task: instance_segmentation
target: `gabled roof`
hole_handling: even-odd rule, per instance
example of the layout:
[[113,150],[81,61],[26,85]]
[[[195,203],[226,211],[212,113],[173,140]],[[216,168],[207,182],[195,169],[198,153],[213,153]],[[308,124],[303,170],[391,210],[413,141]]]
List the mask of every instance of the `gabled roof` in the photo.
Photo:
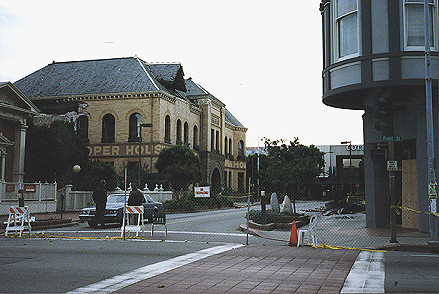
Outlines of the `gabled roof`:
[[34,115],[41,111],[25,96],[25,95],[10,82],[2,82],[0,85],[0,108],[8,109],[11,111],[30,114]]
[[210,94],[206,90],[192,80],[192,78],[190,78],[185,80],[186,86],[187,92],[186,90],[186,95],[191,98],[199,96],[207,96]]
[[[206,90],[202,87],[196,83],[190,78],[185,80],[186,82],[186,86],[187,90],[186,95],[190,98],[194,99],[195,98],[203,98],[201,97],[209,98],[220,103],[225,106],[224,104]],[[231,113],[226,107],[225,110],[225,116],[226,122],[227,122],[233,125],[233,126],[244,127]]]
[[[27,76],[13,83],[29,98],[101,94],[142,92],[163,91],[171,94],[172,89],[168,89],[170,85],[177,83],[176,79],[182,79],[180,83],[184,83],[182,67],[178,64],[163,64],[159,66],[150,65],[138,58],[134,57],[105,59],[65,62],[54,62]],[[161,83],[170,83],[165,86]]]
[[226,122],[228,122],[234,126],[244,127],[226,108],[225,111],[225,116]]
[[[149,63],[135,57],[62,62],[54,62],[15,82],[14,85],[26,96],[32,99],[46,97],[55,97],[87,95],[151,92],[163,92],[177,96],[189,102],[201,98],[207,98],[224,107],[223,103],[190,78],[185,81],[182,65],[178,63]],[[240,122],[226,109],[226,121],[235,126],[243,126]]]

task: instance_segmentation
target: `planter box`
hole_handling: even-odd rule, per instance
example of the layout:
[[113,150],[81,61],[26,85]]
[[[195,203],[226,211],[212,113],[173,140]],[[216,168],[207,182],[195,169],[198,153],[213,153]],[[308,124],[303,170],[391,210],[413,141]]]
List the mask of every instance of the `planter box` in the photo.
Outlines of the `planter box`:
[[[279,229],[280,230],[291,230],[292,225],[292,221],[288,222],[280,222],[265,224],[259,224],[252,221],[250,221],[249,224],[250,228],[261,230],[265,230],[267,231]],[[294,217],[294,221],[296,222],[296,228],[302,227],[303,226],[309,223],[309,217],[305,216],[302,216],[298,217]],[[284,217],[289,219],[289,220],[293,219],[293,217]]]

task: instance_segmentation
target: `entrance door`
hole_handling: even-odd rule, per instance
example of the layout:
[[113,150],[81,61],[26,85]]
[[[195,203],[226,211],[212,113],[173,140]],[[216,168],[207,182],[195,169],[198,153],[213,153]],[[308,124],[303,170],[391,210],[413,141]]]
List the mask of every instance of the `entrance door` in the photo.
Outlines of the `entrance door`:
[[213,195],[218,195],[221,191],[221,178],[219,170],[216,167],[212,173],[211,181],[212,191]]

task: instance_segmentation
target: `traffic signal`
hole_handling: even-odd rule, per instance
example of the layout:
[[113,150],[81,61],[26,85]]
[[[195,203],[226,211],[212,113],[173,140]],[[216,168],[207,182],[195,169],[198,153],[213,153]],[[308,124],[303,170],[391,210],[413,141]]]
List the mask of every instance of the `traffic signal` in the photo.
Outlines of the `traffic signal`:
[[384,136],[393,136],[393,119],[392,104],[390,92],[384,92],[379,95],[376,100],[377,110],[376,116],[375,129],[382,132]]

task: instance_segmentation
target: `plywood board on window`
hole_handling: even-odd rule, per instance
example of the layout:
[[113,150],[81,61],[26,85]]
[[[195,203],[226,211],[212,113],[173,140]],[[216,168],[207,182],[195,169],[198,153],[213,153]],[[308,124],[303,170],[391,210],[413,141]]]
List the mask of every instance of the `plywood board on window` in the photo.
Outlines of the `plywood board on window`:
[[[416,160],[402,160],[402,206],[417,210],[418,206],[417,193],[417,179],[416,164]],[[418,229],[418,217],[417,213],[403,210],[402,213],[402,228],[409,228]]]

